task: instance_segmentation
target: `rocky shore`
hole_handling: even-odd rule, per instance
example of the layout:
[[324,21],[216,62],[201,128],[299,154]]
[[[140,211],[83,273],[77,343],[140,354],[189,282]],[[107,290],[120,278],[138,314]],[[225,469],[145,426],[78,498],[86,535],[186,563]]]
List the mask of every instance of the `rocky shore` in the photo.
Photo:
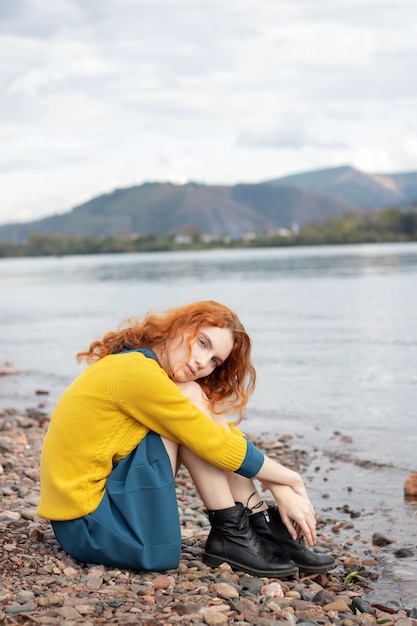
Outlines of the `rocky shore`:
[[[232,571],[226,564],[214,570],[203,564],[201,558],[209,526],[201,503],[184,469],[176,480],[182,526],[183,552],[179,568],[168,572],[145,572],[116,569],[76,562],[63,551],[55,541],[49,523],[35,516],[39,495],[39,458],[43,439],[50,416],[40,408],[23,412],[8,410],[0,411],[0,622],[6,626],[29,624],[131,624],[162,625],[188,624],[197,625],[281,626],[340,624],[344,626],[379,624],[402,626],[417,626],[417,599],[407,604],[388,598],[386,602],[370,602],[370,592],[378,583],[381,572],[381,551],[392,541],[376,530],[368,542],[358,541],[355,531],[355,522],[359,513],[345,505],[318,517],[319,541],[315,549],[332,553],[338,566],[330,572],[282,580],[259,578]],[[310,452],[297,449],[291,437],[283,436],[274,441],[259,437],[253,440],[259,447],[285,464],[301,472],[311,465]],[[405,548],[395,556],[399,559],[409,556]]]

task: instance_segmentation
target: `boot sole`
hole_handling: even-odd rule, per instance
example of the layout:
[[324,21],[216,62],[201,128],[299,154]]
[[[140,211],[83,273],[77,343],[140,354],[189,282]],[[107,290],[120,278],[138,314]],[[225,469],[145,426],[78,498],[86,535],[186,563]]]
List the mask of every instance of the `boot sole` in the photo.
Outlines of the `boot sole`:
[[335,563],[319,566],[304,566],[301,564],[297,564],[296,562],[296,565],[300,572],[307,573],[307,574],[316,573],[322,573],[335,569],[338,565]]
[[223,563],[227,563],[235,570],[242,571],[257,576],[271,578],[287,578],[297,573],[297,567],[293,566],[274,572],[267,572],[248,567],[244,564],[238,563],[226,558],[204,553],[202,559],[205,564],[211,567],[215,568],[219,566]]

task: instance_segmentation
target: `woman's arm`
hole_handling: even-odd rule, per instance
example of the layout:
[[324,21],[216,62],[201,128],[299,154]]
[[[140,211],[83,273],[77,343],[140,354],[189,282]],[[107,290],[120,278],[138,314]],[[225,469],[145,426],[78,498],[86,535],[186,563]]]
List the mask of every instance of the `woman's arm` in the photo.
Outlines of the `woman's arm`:
[[265,456],[265,460],[261,469],[256,476],[271,493],[277,503],[282,519],[291,535],[295,539],[303,534],[308,545],[313,545],[316,541],[316,523],[314,509],[308,497],[304,483],[298,473],[281,465],[269,457]]
[[[304,534],[307,543],[312,546],[316,540],[314,510],[308,497],[305,486],[299,474],[264,455],[264,461],[259,473],[254,477],[262,482],[271,493],[277,503],[283,521],[294,539]],[[216,415],[211,412],[208,401],[202,393],[201,387],[195,382],[176,383],[180,390],[194,404],[227,430],[230,429],[225,415]]]

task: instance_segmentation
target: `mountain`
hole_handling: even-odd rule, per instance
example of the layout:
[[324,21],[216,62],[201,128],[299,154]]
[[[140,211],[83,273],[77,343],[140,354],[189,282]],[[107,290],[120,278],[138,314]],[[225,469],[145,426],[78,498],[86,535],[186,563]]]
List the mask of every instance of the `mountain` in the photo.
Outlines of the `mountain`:
[[405,205],[417,199],[417,172],[397,174],[366,174],[349,166],[345,166],[291,175],[265,182],[270,185],[287,185],[309,191],[319,192],[353,205],[362,210],[388,208],[386,207]]
[[194,230],[207,235],[226,235],[236,238],[254,230],[267,229],[291,228],[294,224],[303,225],[356,211],[363,211],[391,206],[406,205],[417,198],[417,173],[373,175],[365,174],[351,167],[347,166],[298,174],[255,184],[221,185],[205,185],[190,182],[184,185],[150,182],[98,196],[64,214],[57,215],[26,223],[0,225],[0,241],[24,242],[32,232],[47,234],[62,234],[77,237],[92,236],[102,237],[119,235],[164,234]]
[[0,226],[0,241],[24,242],[31,233],[62,234],[78,237],[87,236],[112,236],[120,234],[165,234],[195,230],[206,235],[226,235],[236,238],[254,230],[267,229],[290,228],[295,222],[299,225],[322,218],[345,213],[353,208],[344,202],[316,193],[285,186],[272,186],[260,184],[243,184],[232,186],[211,186],[192,183],[177,185],[169,183],[144,183],[143,185],[117,190],[109,194],[99,196],[65,214],[53,216],[24,224],[11,224]]

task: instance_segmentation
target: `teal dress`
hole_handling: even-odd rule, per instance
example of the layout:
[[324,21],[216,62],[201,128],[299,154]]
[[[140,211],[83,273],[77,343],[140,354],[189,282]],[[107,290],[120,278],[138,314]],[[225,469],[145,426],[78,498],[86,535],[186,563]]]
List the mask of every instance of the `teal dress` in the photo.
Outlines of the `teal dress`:
[[[181,551],[181,534],[174,478],[170,461],[164,445],[159,435],[150,431],[134,450],[125,458],[116,463],[107,480],[104,495],[96,510],[90,514],[73,520],[51,522],[56,538],[66,552],[78,561],[139,570],[163,571],[178,568]],[[151,349],[138,350],[150,358],[157,358]]]

